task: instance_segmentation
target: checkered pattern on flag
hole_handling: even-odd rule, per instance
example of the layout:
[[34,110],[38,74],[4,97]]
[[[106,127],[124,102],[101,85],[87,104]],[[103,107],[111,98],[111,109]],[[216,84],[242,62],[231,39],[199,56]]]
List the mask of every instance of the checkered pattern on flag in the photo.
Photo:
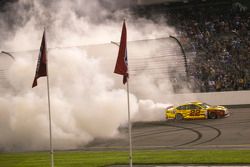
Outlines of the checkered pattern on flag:
[[32,88],[36,86],[37,86],[37,79],[40,77],[47,76],[47,63],[46,46],[45,31],[44,31],[41,44],[40,49],[37,65],[35,77],[32,85]]
[[124,20],[123,24],[121,37],[119,49],[118,56],[114,72],[115,73],[122,75],[123,75],[123,83],[124,85],[127,81],[129,75],[128,74],[128,69],[127,52],[127,34],[125,21]]

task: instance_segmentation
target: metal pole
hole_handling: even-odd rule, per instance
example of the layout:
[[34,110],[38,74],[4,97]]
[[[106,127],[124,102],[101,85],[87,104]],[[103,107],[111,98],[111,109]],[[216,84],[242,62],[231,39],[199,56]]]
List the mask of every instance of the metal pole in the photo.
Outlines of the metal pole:
[[[51,120],[52,120],[51,115],[50,99],[50,95],[49,80],[48,64],[47,44],[46,41],[46,33],[45,33],[46,53],[46,63],[47,79],[47,86],[48,98],[48,102],[49,118],[49,123],[50,139],[50,146],[51,162],[51,167],[54,167],[54,159],[53,152],[54,154],[53,147],[52,133]],[[45,29],[44,30],[45,32]]]
[[120,46],[117,42],[111,41],[111,44],[113,44],[119,47]]
[[183,47],[180,41],[175,37],[170,35],[169,37],[177,41],[177,42],[180,47],[183,54],[185,65],[186,76],[189,81],[189,74],[187,62],[187,58]]
[[129,78],[127,78],[127,94],[128,108],[128,120],[129,134],[129,159],[130,167],[134,166],[131,164],[133,164],[132,161],[132,141],[131,128],[132,130],[131,126],[130,113],[130,106],[129,91]]
[[1,51],[1,53],[6,54],[12,58],[14,61],[15,59],[15,57],[11,54],[9,52]]
[[[130,167],[134,166],[133,165],[132,156],[132,139],[131,130],[132,132],[131,128],[132,130],[131,126],[130,111],[130,106],[129,91],[129,77],[127,77],[127,93],[128,109],[128,120],[129,136],[129,161]],[[116,42],[111,41],[111,43],[119,47],[120,45]],[[129,72],[129,69],[128,70]]]

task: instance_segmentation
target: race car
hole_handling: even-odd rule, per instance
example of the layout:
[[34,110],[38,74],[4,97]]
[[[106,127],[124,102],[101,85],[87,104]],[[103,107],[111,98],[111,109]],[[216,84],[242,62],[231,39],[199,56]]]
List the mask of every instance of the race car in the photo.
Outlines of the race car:
[[189,102],[191,103],[184,104],[176,107],[172,106],[166,108],[165,113],[166,119],[174,119],[178,120],[187,119],[215,119],[229,116],[230,114],[227,108],[223,106],[212,106],[208,104],[200,102]]

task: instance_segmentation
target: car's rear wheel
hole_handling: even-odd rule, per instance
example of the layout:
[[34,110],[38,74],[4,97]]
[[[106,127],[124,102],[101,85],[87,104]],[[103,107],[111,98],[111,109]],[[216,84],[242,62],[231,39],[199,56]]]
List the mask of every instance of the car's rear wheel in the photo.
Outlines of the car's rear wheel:
[[214,112],[210,112],[208,116],[209,116],[210,119],[216,119],[217,118],[217,114]]
[[178,113],[177,115],[176,113],[175,119],[178,120],[182,120],[183,119],[183,115]]

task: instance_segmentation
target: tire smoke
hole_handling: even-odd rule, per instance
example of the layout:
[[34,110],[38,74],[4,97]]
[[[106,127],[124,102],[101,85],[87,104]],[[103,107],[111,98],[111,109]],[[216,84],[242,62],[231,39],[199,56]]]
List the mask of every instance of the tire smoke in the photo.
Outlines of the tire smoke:
[[[0,13],[0,25],[2,29],[0,42],[1,50],[13,51],[15,59],[6,71],[4,80],[8,83],[8,87],[0,85],[0,150],[6,151],[27,150],[42,150],[49,149],[49,134],[46,77],[39,78],[37,87],[32,89],[31,85],[34,78],[36,63],[44,25],[47,30],[48,53],[52,119],[52,130],[55,149],[75,149],[83,146],[95,138],[107,138],[114,137],[119,134],[118,128],[127,123],[127,97],[126,88],[122,83],[122,77],[113,74],[113,70],[118,48],[109,44],[96,47],[90,46],[80,47],[87,44],[109,43],[111,40],[119,42],[122,20],[126,15],[129,28],[129,40],[148,38],[154,38],[168,34],[174,34],[174,29],[170,28],[160,19],[158,24],[143,18],[134,18],[131,13],[123,8],[116,11],[110,10],[104,2],[83,0],[67,1],[45,1],[20,0],[2,7],[6,9]],[[134,121],[143,121],[162,120],[165,106],[166,105],[152,102],[158,100],[164,103],[163,99],[156,99],[163,96],[161,91],[167,91],[171,94],[171,89],[166,85],[161,84],[157,86],[153,81],[146,81],[135,95],[132,91],[130,95],[131,116]],[[154,100],[142,100],[151,98],[149,93],[145,93],[146,90],[155,90]],[[120,4],[107,1],[113,8]],[[168,77],[165,82],[169,85]],[[143,83],[143,76],[139,83]],[[103,63],[104,58],[108,65]],[[9,19],[5,18],[8,14]],[[148,52],[145,50],[140,52]]]

